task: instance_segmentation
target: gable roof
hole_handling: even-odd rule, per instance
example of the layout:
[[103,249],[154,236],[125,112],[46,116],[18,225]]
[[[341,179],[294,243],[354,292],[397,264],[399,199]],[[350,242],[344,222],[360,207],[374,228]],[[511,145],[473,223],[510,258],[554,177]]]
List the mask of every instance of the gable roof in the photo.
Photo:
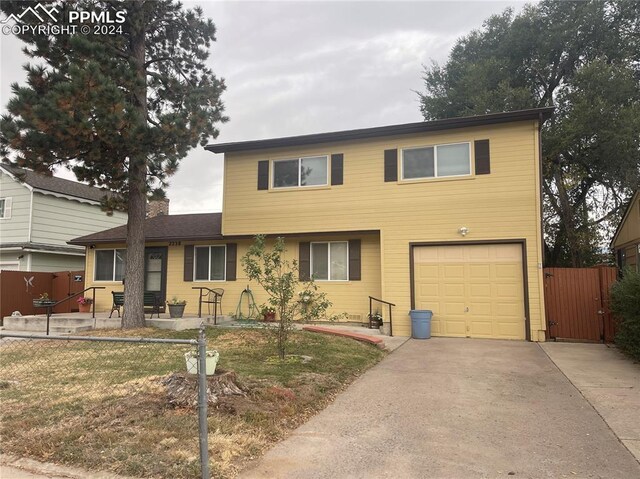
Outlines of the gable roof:
[[420,133],[426,132],[486,125],[527,120],[539,120],[543,121],[552,115],[554,107],[539,108],[474,116],[453,118],[437,120],[361,129],[279,138],[214,144],[204,146],[207,150],[216,153],[221,153],[304,145],[389,136]]
[[[167,215],[161,215],[146,219],[144,223],[145,242],[158,241],[199,240],[222,239],[221,228],[222,213],[205,213],[201,214]],[[70,240],[68,244],[79,245],[87,245],[101,243],[111,243],[126,242],[127,225],[117,227]]]
[[98,188],[74,181],[53,176],[49,176],[26,169],[7,164],[0,164],[0,168],[18,181],[27,185],[39,192],[47,192],[94,201],[99,203],[105,196],[113,195],[113,193],[105,189]]
[[622,229],[631,211],[632,207],[637,199],[640,200],[640,189],[635,191],[625,209],[625,211],[620,222],[617,227],[613,237],[610,244],[613,248],[618,236]]

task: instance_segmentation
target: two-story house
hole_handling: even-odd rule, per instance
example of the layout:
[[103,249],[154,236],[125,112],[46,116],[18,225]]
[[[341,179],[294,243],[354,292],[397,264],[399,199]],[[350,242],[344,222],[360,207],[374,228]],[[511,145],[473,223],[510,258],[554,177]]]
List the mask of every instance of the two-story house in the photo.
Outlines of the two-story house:
[[0,269],[42,272],[53,272],[69,270],[82,270],[85,266],[85,248],[67,244],[70,239],[123,224],[127,221],[126,213],[116,211],[110,216],[100,209],[100,201],[105,194],[103,190],[76,182],[53,176],[48,176],[6,164],[0,164]]
[[[248,282],[239,263],[256,233],[285,237],[290,257],[299,261],[302,276],[312,275],[333,303],[332,313],[347,312],[349,321],[366,321],[370,295],[394,303],[394,334],[410,334],[409,309],[433,310],[433,335],[492,338],[545,340],[542,263],[540,126],[553,112],[552,107],[520,111],[283,138],[209,145],[207,150],[224,154],[223,212],[219,214],[166,216],[147,220],[146,289],[188,300],[187,312],[197,312],[197,286],[225,288],[223,312],[232,312]],[[110,290],[122,290],[125,226],[72,240],[72,244],[87,246],[87,285],[108,286],[98,299],[98,307],[107,311],[111,304]],[[257,285],[251,285],[259,303],[267,299]]]

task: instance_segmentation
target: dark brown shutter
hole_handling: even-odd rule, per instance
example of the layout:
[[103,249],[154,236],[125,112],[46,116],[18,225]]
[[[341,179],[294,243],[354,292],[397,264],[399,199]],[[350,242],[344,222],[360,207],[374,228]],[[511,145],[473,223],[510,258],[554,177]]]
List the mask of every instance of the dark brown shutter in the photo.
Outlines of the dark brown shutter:
[[310,270],[310,242],[299,242],[299,281],[308,281],[311,275]]
[[397,171],[398,167],[397,160],[397,149],[390,150],[384,150],[384,182],[394,182],[398,180]]
[[233,243],[226,243],[226,281],[235,281],[236,279],[237,248],[237,244]]
[[269,190],[269,160],[258,161],[258,175],[257,190]]
[[484,140],[477,140],[474,142],[475,154],[475,171],[476,175],[485,174],[490,174],[490,155],[489,140],[488,139]]
[[361,240],[357,239],[355,240],[349,240],[349,281],[357,281],[361,280]]
[[331,154],[331,185],[343,185],[343,154]]
[[187,282],[193,281],[194,263],[194,245],[184,245],[184,281]]

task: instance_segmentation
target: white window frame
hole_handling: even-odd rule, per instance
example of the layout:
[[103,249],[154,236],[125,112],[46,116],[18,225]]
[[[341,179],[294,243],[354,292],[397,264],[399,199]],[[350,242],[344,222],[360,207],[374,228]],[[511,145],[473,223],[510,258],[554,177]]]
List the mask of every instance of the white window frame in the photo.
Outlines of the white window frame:
[[[314,280],[318,281],[337,282],[342,282],[349,281],[349,241],[320,241],[316,242],[310,242],[310,250],[309,254],[310,258],[310,275],[313,276],[314,267],[313,266],[313,245],[318,244],[327,244],[327,258],[328,262],[327,273],[327,279],[319,279],[314,277]],[[347,257],[346,258],[346,279],[331,279],[331,243],[339,243],[346,244]]]
[[[227,245],[225,244],[223,245],[195,245],[194,248],[193,274],[193,278],[194,282],[225,282],[227,273]],[[224,248],[224,258],[223,262],[224,266],[224,272],[223,279],[218,279],[214,280],[210,279],[211,277],[211,248]],[[209,248],[208,264],[208,268],[207,279],[196,279],[197,257],[197,248]]]
[[[453,143],[426,145],[417,147],[403,148],[401,151],[401,177],[403,181],[408,181],[443,178],[467,177],[473,175],[472,165],[471,146],[471,142],[457,142]],[[438,173],[438,147],[460,145],[464,144],[468,145],[469,156],[468,154],[469,162],[469,173],[458,175],[444,175],[440,176]],[[405,178],[404,163],[404,152],[411,150],[425,149],[428,148],[433,148],[434,152],[434,176],[415,177],[411,178]]]
[[[329,169],[330,167],[328,154],[319,154],[317,155],[311,155],[295,158],[272,160],[271,175],[271,188],[280,190],[282,189],[305,188],[324,187],[329,185]],[[323,184],[313,185],[301,185],[301,177],[302,159],[319,158],[321,157],[325,158],[326,170],[325,182]],[[279,162],[292,161],[297,159],[298,165],[298,178],[297,185],[291,186],[275,186],[275,164]]]
[[[115,278],[116,270],[116,251],[125,251],[126,253],[126,248],[102,248],[94,250],[93,273],[93,282],[104,283],[120,282],[123,280]],[[96,279],[97,269],[97,251],[113,251],[113,256],[112,275],[110,280],[100,280]]]
[[12,197],[0,197],[0,201],[3,201],[2,208],[0,208],[0,220],[10,219],[11,217],[12,203]]

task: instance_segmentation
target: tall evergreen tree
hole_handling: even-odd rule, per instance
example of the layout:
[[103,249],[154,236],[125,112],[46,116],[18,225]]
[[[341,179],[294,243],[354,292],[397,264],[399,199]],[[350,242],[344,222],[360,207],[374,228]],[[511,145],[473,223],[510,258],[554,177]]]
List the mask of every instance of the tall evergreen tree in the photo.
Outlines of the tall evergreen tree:
[[[94,22],[75,23],[77,30],[44,35],[41,30],[25,30],[17,36],[26,43],[25,54],[42,63],[26,65],[27,81],[25,85],[12,84],[13,95],[7,106],[8,113],[0,119],[0,141],[5,152],[11,151],[19,165],[49,173],[56,165],[65,165],[73,171],[79,180],[120,193],[120,198],[104,199],[105,208],[127,207],[128,215],[124,328],[144,326],[144,224],[147,196],[161,192],[189,150],[219,135],[215,124],[226,121],[220,97],[225,88],[224,81],[216,77],[207,64],[211,42],[215,41],[215,26],[211,20],[204,18],[201,8],[186,9],[178,2],[171,0],[121,1],[113,0],[81,0],[70,2],[57,0],[39,3],[57,9],[57,20],[46,18],[42,23],[32,15],[23,15],[22,22],[48,26],[73,25],[69,16],[71,11],[95,12]],[[3,1],[0,6],[5,15],[18,15],[34,2],[22,1]]]
[[527,6],[517,15],[507,10],[486,20],[482,28],[458,40],[445,64],[426,67],[424,75],[425,91],[420,95],[422,112],[425,119],[470,115],[555,105],[556,113],[543,130],[544,202],[547,264],[581,266],[597,261],[602,244],[609,238],[622,206],[640,181],[640,2],[618,1],[545,1]]

